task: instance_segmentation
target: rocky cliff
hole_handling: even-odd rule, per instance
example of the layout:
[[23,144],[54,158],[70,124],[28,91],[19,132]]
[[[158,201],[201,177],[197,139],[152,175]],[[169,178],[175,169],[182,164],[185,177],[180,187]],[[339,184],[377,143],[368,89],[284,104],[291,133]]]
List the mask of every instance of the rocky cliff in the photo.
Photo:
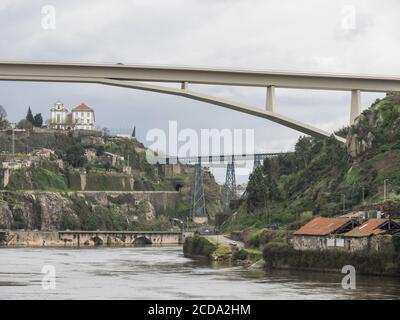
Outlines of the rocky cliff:
[[64,193],[54,192],[1,192],[0,197],[0,229],[11,229],[42,230],[46,231],[57,230],[147,230],[157,229],[164,230],[173,227],[165,213],[169,209],[173,209],[179,198],[179,193],[175,192],[68,192]]

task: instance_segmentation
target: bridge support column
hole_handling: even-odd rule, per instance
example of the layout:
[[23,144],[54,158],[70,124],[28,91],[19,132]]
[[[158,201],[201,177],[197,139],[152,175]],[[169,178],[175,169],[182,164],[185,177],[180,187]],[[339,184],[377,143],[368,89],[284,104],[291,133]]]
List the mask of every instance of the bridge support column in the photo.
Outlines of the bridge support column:
[[254,155],[254,160],[253,171],[257,169],[258,167],[262,165],[262,163],[263,159],[261,155],[257,154]]
[[188,82],[185,81],[181,83],[181,89],[183,90],[187,90],[188,88]]
[[224,201],[223,206],[224,204],[224,209],[229,209],[231,200],[237,199],[236,198],[237,193],[236,184],[235,169],[234,160],[234,156],[232,156],[232,162],[227,164],[227,168],[226,179],[224,187]]
[[266,110],[268,111],[275,112],[275,86],[267,86],[266,99]]
[[190,216],[194,222],[199,223],[205,223],[208,221],[208,217],[205,204],[205,198],[203,182],[202,175],[201,160],[200,156],[197,163],[195,164],[195,168],[192,189],[192,196],[191,203]]
[[361,111],[361,97],[360,90],[352,90],[351,93],[351,101],[350,120],[350,125],[352,125],[355,123],[355,119],[360,115]]

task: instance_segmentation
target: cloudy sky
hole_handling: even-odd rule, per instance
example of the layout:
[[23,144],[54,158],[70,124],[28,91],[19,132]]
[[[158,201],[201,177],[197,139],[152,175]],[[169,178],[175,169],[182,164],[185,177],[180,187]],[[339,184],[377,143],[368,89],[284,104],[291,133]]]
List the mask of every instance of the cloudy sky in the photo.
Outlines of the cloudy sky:
[[[0,60],[26,60],[76,62],[175,65],[293,71],[386,75],[400,76],[400,21],[398,17],[400,5],[399,0],[367,1],[338,1],[308,0],[287,1],[245,0],[125,0],[116,1],[96,0],[76,1],[0,0]],[[0,104],[4,106],[11,120],[16,121],[24,117],[27,107],[48,117],[51,105],[59,98],[69,109],[84,101],[95,109],[97,124],[118,130],[136,126],[138,138],[144,141],[148,131],[154,128],[168,129],[168,121],[177,120],[178,129],[191,128],[197,130],[210,128],[255,129],[255,151],[270,152],[291,150],[300,133],[265,120],[182,98],[120,88],[78,84],[2,82],[0,86]],[[277,112],[331,131],[340,128],[349,122],[350,93],[346,92],[277,89]],[[193,86],[196,90],[246,103],[258,107],[265,106],[265,91],[261,88]],[[44,8],[47,4],[55,9],[55,28],[48,27]],[[362,93],[362,105],[363,109],[382,94]],[[224,171],[220,169],[215,171],[217,178],[223,181]],[[245,181],[245,174],[237,179]]]

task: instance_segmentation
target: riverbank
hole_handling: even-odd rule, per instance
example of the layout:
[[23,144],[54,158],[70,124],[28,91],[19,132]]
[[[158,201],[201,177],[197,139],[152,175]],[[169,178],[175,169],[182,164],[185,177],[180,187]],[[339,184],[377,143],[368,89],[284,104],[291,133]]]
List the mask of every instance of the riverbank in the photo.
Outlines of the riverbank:
[[204,236],[195,235],[186,238],[183,245],[183,252],[185,257],[208,260],[220,264],[231,264],[236,265],[251,266],[254,268],[263,268],[264,264],[261,250],[253,249],[244,247],[244,243],[236,241],[232,242],[232,240],[222,235],[216,236]]
[[265,266],[267,270],[287,270],[329,272],[340,273],[344,266],[349,265],[354,267],[358,275],[387,276],[396,277],[400,277],[400,254],[395,252],[372,252],[367,250],[354,252],[348,252],[329,250],[305,250],[307,251],[296,250],[288,245],[266,245],[263,251],[263,257],[266,263]]
[[187,235],[186,233],[167,231],[28,231],[0,230],[0,247],[57,247],[106,246],[131,246],[144,244],[167,245],[171,245],[182,244]]
[[[296,250],[289,244],[285,241],[276,241],[276,238],[271,242],[264,243],[266,234],[270,235],[278,232],[263,232],[261,237],[250,236],[246,243],[247,245],[254,244],[258,246],[234,246],[221,242],[217,243],[207,236],[197,236],[186,238],[183,248],[185,257],[207,259],[207,260],[221,264],[241,265],[257,269],[262,269],[267,271],[280,270],[331,273],[341,274],[342,268],[347,265],[354,266],[357,275],[400,277],[400,253],[388,250],[377,252],[372,252],[367,250],[354,252],[347,252],[335,250],[308,250],[306,251]],[[260,246],[260,238],[264,244]]]

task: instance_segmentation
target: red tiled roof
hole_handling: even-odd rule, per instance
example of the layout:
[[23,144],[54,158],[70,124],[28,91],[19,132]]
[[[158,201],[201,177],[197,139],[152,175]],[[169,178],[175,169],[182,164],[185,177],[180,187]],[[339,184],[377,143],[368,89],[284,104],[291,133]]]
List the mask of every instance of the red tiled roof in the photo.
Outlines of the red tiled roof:
[[90,108],[90,107],[83,103],[81,103],[81,104],[73,109],[73,111],[92,111],[94,110]]
[[390,220],[384,219],[370,219],[361,225],[361,226],[357,227],[350,231],[344,234],[344,236],[355,237],[360,237],[374,235],[382,234],[386,232],[385,230],[380,229],[380,225],[381,226],[386,222]]
[[294,235],[328,235],[333,233],[340,228],[352,220],[345,217],[329,218],[321,217],[316,217],[298,230],[294,232]]

